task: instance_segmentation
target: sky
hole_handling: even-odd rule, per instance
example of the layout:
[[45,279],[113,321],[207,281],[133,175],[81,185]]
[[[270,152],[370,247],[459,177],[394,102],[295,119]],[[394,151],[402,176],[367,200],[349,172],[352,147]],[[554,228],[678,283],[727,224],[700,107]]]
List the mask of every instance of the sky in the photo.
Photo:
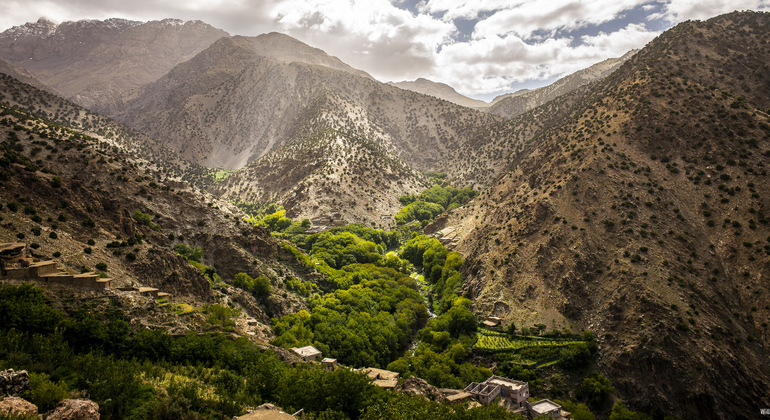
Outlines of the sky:
[[620,56],[632,49],[640,48],[663,31],[684,20],[705,19],[735,10],[770,10],[770,0],[474,0],[131,0],[0,0],[0,31],[45,17],[57,22],[85,19],[104,19],[115,17],[144,21],[172,18],[203,21],[235,35],[253,36],[274,31],[288,34],[384,81],[414,80],[419,77],[448,84],[464,95],[488,101],[500,94],[547,85],[561,77],[606,59]]

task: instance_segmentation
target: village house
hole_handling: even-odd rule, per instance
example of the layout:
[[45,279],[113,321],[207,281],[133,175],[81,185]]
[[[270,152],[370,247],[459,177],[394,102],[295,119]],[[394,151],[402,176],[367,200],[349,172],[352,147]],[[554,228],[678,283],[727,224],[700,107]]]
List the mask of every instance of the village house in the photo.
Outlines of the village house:
[[303,359],[307,361],[318,361],[322,357],[322,352],[317,349],[311,345],[298,348],[294,347],[290,348]]
[[471,382],[464,390],[478,400],[481,404],[488,405],[492,403],[496,398],[501,396],[501,387],[496,384],[492,384]]
[[571,415],[569,412],[562,410],[562,407],[558,404],[548,399],[544,399],[533,403],[527,403],[529,414],[531,418],[536,418],[542,416],[548,416],[555,420],[569,420]]
[[363,368],[359,371],[366,373],[369,378],[373,379],[373,384],[381,388],[390,389],[394,389],[398,383],[399,373],[382,369],[374,368]]
[[70,274],[60,269],[55,261],[50,260],[40,261],[28,256],[26,244],[22,243],[0,243],[0,270],[5,277],[16,280],[32,280],[78,287],[104,290],[111,288],[111,280],[94,273]]
[[520,381],[495,375],[493,375],[482,383],[473,382],[465,387],[464,391],[469,394],[481,404],[488,405],[495,401],[499,396],[500,400],[500,404],[515,412],[523,412],[527,410],[527,401],[529,397],[529,386],[527,382]]
[[323,358],[320,363],[330,370],[333,370],[340,366],[337,362],[337,359],[331,358]]
[[529,386],[527,382],[519,381],[499,376],[493,375],[484,382],[491,384],[499,385],[501,389],[501,395],[506,398],[510,399],[515,408],[525,408],[525,405],[530,395],[529,392]]

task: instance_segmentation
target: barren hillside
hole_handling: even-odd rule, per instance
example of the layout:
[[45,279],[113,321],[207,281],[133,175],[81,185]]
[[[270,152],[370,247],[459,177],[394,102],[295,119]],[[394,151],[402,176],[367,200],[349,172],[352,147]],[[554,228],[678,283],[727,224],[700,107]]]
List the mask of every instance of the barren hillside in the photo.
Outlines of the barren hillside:
[[599,365],[625,400],[648,413],[658,409],[688,418],[751,418],[755,414],[745,408],[768,405],[768,357],[770,309],[768,222],[770,207],[767,173],[770,153],[770,87],[767,44],[770,39],[770,16],[762,13],[734,13],[702,22],[686,22],[660,36],[589,93],[579,112],[565,124],[525,143],[498,181],[471,204],[435,222],[428,230],[457,243],[457,248],[468,260],[466,289],[478,314],[487,313],[498,300],[512,305],[506,318],[521,326],[535,323],[593,330],[601,339]]

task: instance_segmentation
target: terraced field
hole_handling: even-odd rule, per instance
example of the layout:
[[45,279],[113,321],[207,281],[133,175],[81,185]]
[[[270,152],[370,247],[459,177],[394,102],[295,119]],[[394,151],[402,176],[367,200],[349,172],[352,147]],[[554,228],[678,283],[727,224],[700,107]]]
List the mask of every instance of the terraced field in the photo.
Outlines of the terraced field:
[[561,362],[588,346],[589,342],[567,338],[563,339],[557,338],[546,338],[534,336],[517,336],[513,338],[506,334],[480,328],[477,334],[477,341],[473,348],[476,352],[485,353],[508,353],[507,359],[518,364],[531,367],[543,367]]

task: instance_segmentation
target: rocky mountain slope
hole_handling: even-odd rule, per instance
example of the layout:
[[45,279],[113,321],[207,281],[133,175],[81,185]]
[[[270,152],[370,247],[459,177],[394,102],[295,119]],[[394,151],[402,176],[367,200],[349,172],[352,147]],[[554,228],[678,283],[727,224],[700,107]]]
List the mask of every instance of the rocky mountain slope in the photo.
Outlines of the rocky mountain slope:
[[550,85],[532,90],[522,90],[509,94],[496,97],[487,108],[487,112],[506,118],[511,118],[571,92],[580,87],[595,81],[601,80],[609,75],[635,54],[637,50],[632,50],[621,57],[608,59],[562,78]]
[[770,97],[769,64],[770,14],[748,12],[728,14],[705,22],[685,22],[661,35],[605,80],[592,88],[570,120],[525,142],[497,182],[471,204],[438,220],[426,229],[455,243],[468,262],[466,289],[478,313],[487,314],[498,300],[512,305],[506,319],[522,326],[541,322],[551,327],[588,328],[600,338],[599,369],[612,380],[618,395],[638,409],[670,413],[686,418],[753,418],[757,413],[749,408],[770,405],[768,349],[770,342],[770,288],[767,281],[770,254],[768,218],[770,199],[767,167],[770,163]]
[[106,117],[93,113],[58,96],[29,84],[25,71],[14,66],[4,67],[0,61],[0,100],[6,104],[28,110],[41,117],[60,125],[73,128],[108,144],[115,149],[133,156],[132,161],[152,165],[153,170],[161,172],[168,178],[177,181],[184,179],[191,183],[202,185],[209,171],[195,164],[190,163],[154,139]]
[[412,91],[426,95],[433,96],[465,107],[479,109],[485,108],[491,105],[486,102],[470,98],[458,93],[454,88],[446,84],[431,81],[424,78],[419,78],[413,81],[389,82],[388,84],[399,88]]
[[[288,216],[297,219],[334,219],[335,223],[361,222],[381,228],[393,228],[393,217],[403,205],[397,199],[404,194],[417,194],[430,186],[426,178],[380,144],[367,137],[367,133],[346,123],[349,112],[364,113],[359,109],[355,109],[342,98],[334,95],[327,95],[320,99],[324,103],[314,106],[315,113],[306,115],[303,130],[285,146],[273,150],[212,187],[211,192],[229,201],[270,202],[281,203],[286,208]],[[318,224],[327,224],[332,221],[319,221]]]
[[21,67],[15,66],[3,60],[0,60],[0,73],[8,75],[17,80],[35,87],[42,90],[54,91],[53,89],[45,85],[38,80],[31,74]]
[[[244,214],[233,206],[172,179],[153,165],[109,141],[91,136],[78,129],[50,121],[20,108],[9,106],[4,100],[22,92],[39,98],[33,102],[41,105],[47,103],[46,114],[51,115],[61,110],[46,94],[3,75],[0,85],[0,150],[0,242],[27,242],[37,258],[52,259],[72,274],[97,269],[112,278],[113,287],[138,286],[156,287],[175,296],[175,301],[197,306],[213,302],[216,294],[219,301],[236,303],[261,322],[263,333],[270,337],[269,318],[303,308],[300,298],[285,289],[284,281],[288,276],[305,280],[307,269],[296,264],[293,256],[264,229],[251,226],[242,221]],[[261,300],[229,285],[237,272],[246,272],[253,276],[264,275],[272,279],[273,294]],[[181,243],[202,249],[202,263],[210,266],[207,277],[171,248]],[[218,283],[211,280],[213,269],[221,278]]]
[[199,21],[184,21],[168,19],[143,23],[121,19],[87,20],[57,24],[42,18],[36,22],[14,27],[0,34],[0,58],[14,65],[22,67],[46,85],[79,104],[92,109],[100,110],[112,103],[119,94],[153,81],[161,77],[178,64],[191,58],[227,33]]
[[351,128],[360,129],[418,170],[431,170],[438,159],[476,129],[485,125],[496,118],[443,101],[386,85],[345,66],[339,61],[284,35],[268,34],[252,38],[243,37],[223,38],[191,60],[180,65],[163,78],[139,91],[115,115],[123,121],[156,137],[168,139],[168,145],[190,160],[211,167],[238,168],[276,148],[285,145],[299,132],[306,113],[314,113],[312,106],[325,96],[331,94],[344,98],[350,109],[346,122]]

